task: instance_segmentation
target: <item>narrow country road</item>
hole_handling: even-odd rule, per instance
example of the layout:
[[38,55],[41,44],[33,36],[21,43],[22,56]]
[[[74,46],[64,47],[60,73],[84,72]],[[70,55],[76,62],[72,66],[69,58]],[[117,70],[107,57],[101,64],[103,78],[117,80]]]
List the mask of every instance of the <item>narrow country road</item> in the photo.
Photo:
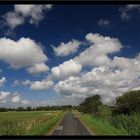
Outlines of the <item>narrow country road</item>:
[[84,126],[76,116],[75,116],[70,112],[68,112],[64,117],[60,123],[53,132],[52,135],[91,135],[90,133]]

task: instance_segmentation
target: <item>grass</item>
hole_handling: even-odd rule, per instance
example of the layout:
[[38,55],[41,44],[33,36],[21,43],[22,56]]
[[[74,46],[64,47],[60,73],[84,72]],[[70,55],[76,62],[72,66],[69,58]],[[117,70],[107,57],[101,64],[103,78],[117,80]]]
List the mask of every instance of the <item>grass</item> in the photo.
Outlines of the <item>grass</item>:
[[27,111],[17,112],[1,112],[0,115],[0,135],[45,135],[49,134],[50,131],[55,125],[62,117],[64,115],[64,111],[63,111],[57,110],[59,111],[33,111],[25,112]]
[[117,128],[111,124],[110,123],[108,120],[94,117],[88,114],[84,114],[77,111],[75,112],[76,114],[79,118],[86,126],[90,128],[92,132],[96,135],[128,135],[127,131],[123,128],[119,129],[121,128]]
[[112,117],[111,124],[117,128],[120,129],[125,129],[128,134],[131,135],[138,135],[139,137],[140,133],[140,114],[136,113],[135,113],[131,115],[119,115]]

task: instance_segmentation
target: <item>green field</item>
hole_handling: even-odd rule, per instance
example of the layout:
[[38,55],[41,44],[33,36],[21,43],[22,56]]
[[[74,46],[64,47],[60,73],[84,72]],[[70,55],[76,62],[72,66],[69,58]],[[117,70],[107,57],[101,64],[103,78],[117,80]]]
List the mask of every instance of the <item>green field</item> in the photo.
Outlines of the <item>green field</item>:
[[139,114],[134,114],[133,116],[129,116],[123,115],[117,116],[112,119],[112,123],[107,120],[108,119],[102,118],[101,118],[87,114],[81,113],[77,111],[74,112],[81,121],[92,131],[94,135],[140,135],[140,119]]
[[50,132],[57,123],[62,118],[65,113],[64,111],[59,111],[61,110],[56,111],[57,110],[53,111],[24,111],[18,112],[14,111],[4,112],[0,112],[0,135],[49,135]]

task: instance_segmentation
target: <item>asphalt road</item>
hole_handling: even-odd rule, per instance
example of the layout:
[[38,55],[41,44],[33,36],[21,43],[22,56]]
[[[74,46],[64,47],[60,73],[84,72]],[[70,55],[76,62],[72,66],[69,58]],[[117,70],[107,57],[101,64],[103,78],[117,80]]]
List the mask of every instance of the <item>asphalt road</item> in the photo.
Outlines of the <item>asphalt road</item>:
[[70,112],[66,114],[60,123],[53,132],[52,135],[91,135],[90,133],[84,126],[79,119]]

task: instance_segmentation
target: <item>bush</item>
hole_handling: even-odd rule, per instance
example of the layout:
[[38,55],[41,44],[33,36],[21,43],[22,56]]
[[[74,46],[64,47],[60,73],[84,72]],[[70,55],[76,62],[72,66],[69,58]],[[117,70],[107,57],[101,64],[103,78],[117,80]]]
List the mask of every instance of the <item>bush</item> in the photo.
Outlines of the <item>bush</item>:
[[119,115],[112,117],[111,122],[111,124],[115,126],[117,128],[121,129],[125,129],[129,135],[140,135],[140,115],[138,114],[134,114],[132,115]]
[[104,105],[100,106],[99,107],[98,117],[103,118],[109,121],[111,120],[111,113],[112,113],[110,108],[108,107],[110,106]]

